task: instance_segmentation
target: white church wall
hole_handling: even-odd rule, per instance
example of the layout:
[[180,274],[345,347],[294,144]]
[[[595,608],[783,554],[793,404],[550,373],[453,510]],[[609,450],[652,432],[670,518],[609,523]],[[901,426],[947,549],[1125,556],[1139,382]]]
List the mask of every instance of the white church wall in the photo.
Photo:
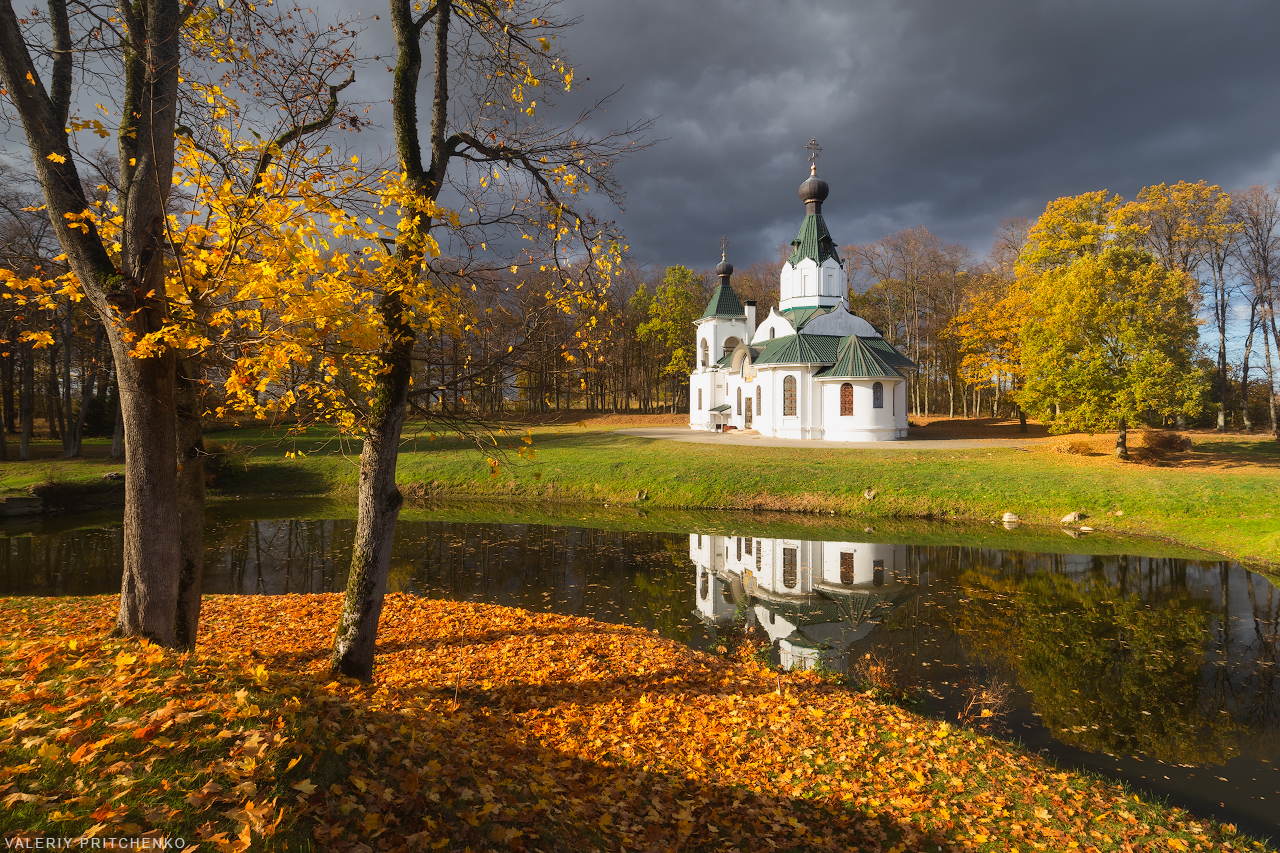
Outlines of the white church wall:
[[[880,543],[825,542],[823,549],[823,558],[821,566],[821,582],[835,587],[862,586],[874,588],[892,584],[895,573],[906,572],[906,545]],[[842,576],[842,567],[845,554],[852,554],[853,572],[852,583],[845,583],[846,578]]]

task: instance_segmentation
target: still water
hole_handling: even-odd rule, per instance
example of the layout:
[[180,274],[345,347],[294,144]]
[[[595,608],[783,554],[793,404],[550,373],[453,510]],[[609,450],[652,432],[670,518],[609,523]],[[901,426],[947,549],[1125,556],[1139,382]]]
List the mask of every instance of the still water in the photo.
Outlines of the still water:
[[[429,597],[489,602],[639,625],[704,649],[745,631],[771,641],[776,662],[788,667],[822,667],[862,678],[873,662],[919,711],[953,721],[977,689],[1004,684],[1011,690],[993,731],[1069,765],[1117,778],[1196,813],[1232,822],[1251,834],[1280,838],[1280,588],[1235,563],[1162,557],[1029,552],[978,544],[917,544],[794,538],[768,527],[685,533],[631,532],[538,524],[405,520],[399,525],[390,588]],[[355,521],[293,518],[210,521],[204,586],[207,593],[267,594],[341,591],[344,585]],[[68,595],[116,592],[120,577],[120,529],[109,520],[98,527],[0,529],[0,595]]]

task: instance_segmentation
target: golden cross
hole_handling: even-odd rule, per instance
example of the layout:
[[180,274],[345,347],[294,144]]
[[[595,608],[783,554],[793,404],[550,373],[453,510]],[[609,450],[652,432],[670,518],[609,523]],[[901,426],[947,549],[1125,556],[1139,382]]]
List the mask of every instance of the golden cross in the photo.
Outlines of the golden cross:
[[727,260],[726,256],[728,241],[726,237],[722,236],[719,241],[721,246],[722,252],[722,261]]
[[816,137],[811,139],[810,143],[804,147],[810,152],[809,157],[811,165],[811,174],[816,176],[816,165],[818,157],[822,150],[816,141]]

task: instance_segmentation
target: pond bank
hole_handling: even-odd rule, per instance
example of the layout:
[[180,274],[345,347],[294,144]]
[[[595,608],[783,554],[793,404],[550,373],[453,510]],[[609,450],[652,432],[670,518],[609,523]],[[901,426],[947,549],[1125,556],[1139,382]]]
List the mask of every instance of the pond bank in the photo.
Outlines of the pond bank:
[[376,838],[390,847],[571,850],[624,848],[848,850],[1044,849],[1262,850],[1266,847],[1221,826],[1142,800],[1116,784],[1054,768],[1035,756],[984,736],[933,721],[799,672],[780,676],[745,653],[732,659],[701,653],[635,628],[501,607],[389,596],[374,686],[328,680],[325,663],[339,595],[260,597],[207,596],[200,648],[188,657],[105,637],[116,610],[113,597],[0,600],[3,738],[6,761],[4,833],[137,835],[149,830],[218,846],[232,838],[270,850],[310,843],[333,849]]

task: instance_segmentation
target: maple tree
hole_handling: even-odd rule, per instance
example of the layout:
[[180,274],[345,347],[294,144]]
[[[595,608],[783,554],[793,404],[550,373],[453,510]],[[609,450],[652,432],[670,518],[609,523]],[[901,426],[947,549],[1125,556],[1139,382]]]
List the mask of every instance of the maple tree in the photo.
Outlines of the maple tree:
[[[171,186],[179,83],[182,21],[194,9],[174,0],[154,0],[107,10],[72,10],[64,0],[50,2],[46,33],[51,56],[47,86],[34,60],[32,46],[10,1],[0,4],[0,81],[21,122],[54,233],[78,282],[106,328],[119,380],[126,449],[125,566],[118,627],[126,633],[153,637],[167,646],[175,642],[181,519],[177,501],[175,372],[177,355],[170,349],[139,358],[133,354],[137,341],[162,328],[170,312],[164,286],[165,213]],[[115,93],[121,105],[115,132],[120,170],[117,191],[120,220],[118,240],[102,234],[79,171],[70,135],[77,42],[118,63]]]
[[[553,17],[551,4],[515,2],[495,4],[442,0],[418,6],[408,0],[391,0],[390,17],[396,48],[391,101],[399,172],[382,176],[383,207],[397,212],[390,239],[377,235],[377,242],[395,249],[379,256],[369,243],[370,262],[363,266],[366,314],[377,345],[363,349],[364,402],[353,422],[362,441],[356,538],[343,611],[337,629],[332,662],[335,672],[370,679],[395,527],[402,499],[395,481],[398,446],[410,398],[415,344],[421,327],[460,335],[477,330],[488,307],[469,301],[465,271],[450,275],[451,254],[441,252],[442,242],[471,253],[497,239],[523,238],[535,247],[524,255],[553,277],[543,297],[553,311],[581,312],[590,326],[600,287],[618,267],[622,248],[615,233],[570,202],[592,188],[620,201],[620,190],[609,168],[614,159],[633,148],[645,123],[592,138],[585,131],[586,114],[567,127],[556,127],[538,118],[539,99],[545,109],[554,87],[572,88],[574,71],[552,46],[567,24]],[[431,46],[432,104],[424,140],[417,106],[425,38]],[[447,184],[460,195],[459,209],[447,209],[440,200]]]

